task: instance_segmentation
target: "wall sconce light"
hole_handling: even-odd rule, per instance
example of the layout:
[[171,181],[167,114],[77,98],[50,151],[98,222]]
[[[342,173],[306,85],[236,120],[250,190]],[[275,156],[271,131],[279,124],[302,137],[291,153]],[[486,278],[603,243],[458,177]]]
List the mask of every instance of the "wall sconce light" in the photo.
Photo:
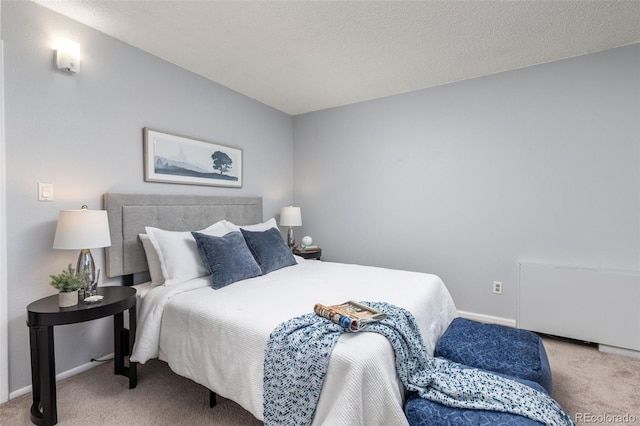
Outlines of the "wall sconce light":
[[58,69],[62,69],[74,73],[79,73],[80,69],[80,48],[79,44],[70,40],[65,39],[61,40],[56,51],[56,64]]

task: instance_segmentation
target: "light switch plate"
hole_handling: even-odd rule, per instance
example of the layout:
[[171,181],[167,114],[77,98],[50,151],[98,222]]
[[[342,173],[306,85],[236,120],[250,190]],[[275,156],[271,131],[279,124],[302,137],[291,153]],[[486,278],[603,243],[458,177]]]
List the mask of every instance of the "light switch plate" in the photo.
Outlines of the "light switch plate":
[[38,201],[53,201],[53,184],[49,183],[38,183]]

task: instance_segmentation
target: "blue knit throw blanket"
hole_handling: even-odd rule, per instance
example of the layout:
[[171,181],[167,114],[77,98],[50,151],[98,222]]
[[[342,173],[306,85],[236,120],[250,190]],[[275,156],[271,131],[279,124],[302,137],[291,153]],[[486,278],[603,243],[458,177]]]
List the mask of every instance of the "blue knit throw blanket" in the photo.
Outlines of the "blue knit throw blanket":
[[[397,374],[408,391],[417,391],[422,398],[453,407],[490,410],[518,414],[548,425],[574,425],[573,421],[551,397],[530,387],[481,370],[464,368],[459,364],[428,356],[420,331],[412,314],[406,310],[384,302],[362,302],[388,314],[386,319],[367,325],[362,331],[376,332],[385,336],[392,345],[395,355]],[[272,333],[265,351],[264,372],[264,425],[311,425],[331,353],[341,333],[349,331],[313,313],[309,313],[292,319],[281,324]]]

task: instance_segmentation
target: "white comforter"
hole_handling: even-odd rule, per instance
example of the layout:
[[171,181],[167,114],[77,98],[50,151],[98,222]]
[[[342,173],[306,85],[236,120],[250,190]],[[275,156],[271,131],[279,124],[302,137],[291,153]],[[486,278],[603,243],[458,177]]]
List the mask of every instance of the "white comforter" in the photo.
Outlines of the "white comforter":
[[[432,354],[437,340],[456,315],[456,309],[449,293],[439,277],[429,274],[299,259],[297,265],[272,272],[268,275],[238,282],[218,290],[212,290],[208,276],[172,286],[153,288],[140,302],[136,341],[131,361],[143,363],[155,357],[167,362],[174,372],[189,378],[222,396],[235,401],[259,419],[263,420],[263,371],[264,351],[271,331],[279,324],[291,318],[312,311],[315,302],[330,305],[352,300],[385,301],[410,310],[415,316],[428,350]],[[402,408],[404,390],[396,374],[392,347],[382,335],[364,332],[342,335],[334,348],[313,424],[334,425],[407,425]]]

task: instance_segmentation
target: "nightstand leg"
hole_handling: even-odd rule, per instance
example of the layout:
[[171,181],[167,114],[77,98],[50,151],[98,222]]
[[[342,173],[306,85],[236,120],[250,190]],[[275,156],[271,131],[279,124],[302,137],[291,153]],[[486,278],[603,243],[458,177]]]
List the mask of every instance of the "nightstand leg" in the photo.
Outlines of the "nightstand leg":
[[125,329],[124,331],[123,313],[121,312],[114,315],[114,331],[113,335],[114,339],[114,374],[119,375],[126,375],[125,371],[124,362],[124,337]]
[[31,408],[31,421],[37,425],[55,425],[57,422],[57,407],[56,392],[55,369],[55,356],[53,332],[53,327],[30,327],[30,339],[32,382],[32,390],[33,402]]
[[121,375],[129,377],[129,388],[132,389],[136,387],[137,383],[137,363],[130,362],[128,367],[125,366],[125,357],[130,355],[132,350],[135,339],[136,325],[136,310],[133,306],[129,311],[130,330],[124,329],[124,321],[122,312],[114,315],[114,374]]

